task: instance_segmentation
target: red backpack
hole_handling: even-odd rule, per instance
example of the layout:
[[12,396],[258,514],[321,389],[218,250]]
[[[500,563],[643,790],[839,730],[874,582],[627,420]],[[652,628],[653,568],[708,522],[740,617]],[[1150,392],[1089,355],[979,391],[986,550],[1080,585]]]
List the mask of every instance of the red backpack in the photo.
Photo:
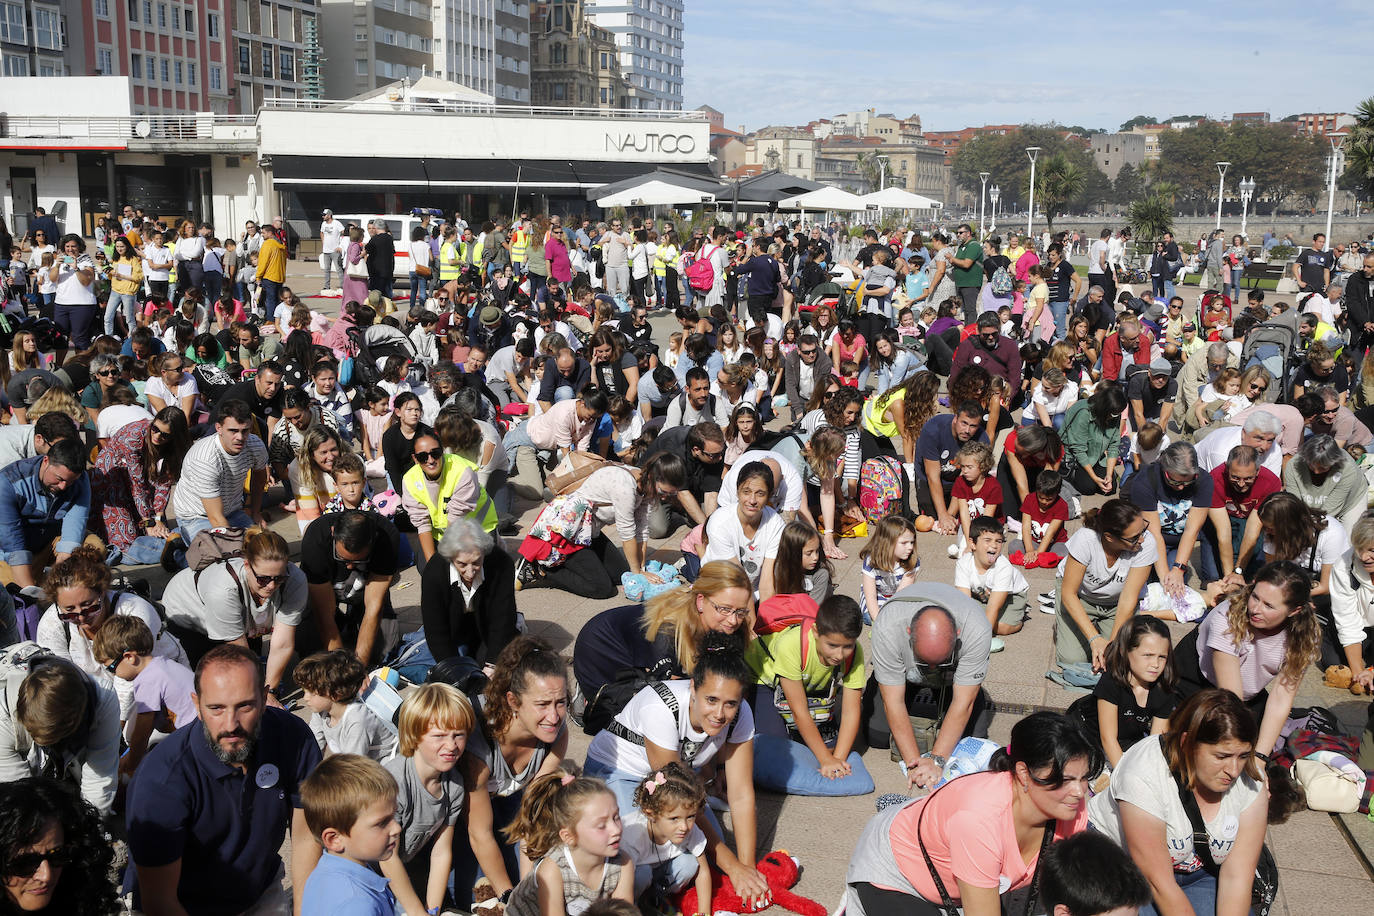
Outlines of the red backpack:
[[[756,613],[755,633],[759,635],[775,634],[793,626],[801,626],[801,665],[804,670],[807,663],[807,653],[814,636],[818,604],[807,594],[791,594],[787,595],[776,595],[760,603]],[[843,667],[845,676],[851,670],[857,653],[851,653]]]

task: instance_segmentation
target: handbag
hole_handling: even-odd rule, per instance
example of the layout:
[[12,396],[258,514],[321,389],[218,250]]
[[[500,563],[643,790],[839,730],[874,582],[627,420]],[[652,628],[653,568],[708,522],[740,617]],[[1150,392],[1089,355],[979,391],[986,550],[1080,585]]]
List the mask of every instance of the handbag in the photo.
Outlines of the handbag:
[[1355,782],[1341,769],[1321,758],[1321,755],[1329,755],[1345,761],[1352,767],[1359,768],[1346,758],[1327,752],[1319,752],[1316,756],[1296,760],[1291,769],[1292,776],[1302,786],[1306,796],[1307,807],[1311,810],[1338,813],[1353,813],[1358,811],[1365,782],[1364,777]]
[[426,265],[418,265],[414,265],[414,271],[418,277],[424,278],[428,278],[432,276],[432,271],[430,267]]
[[368,272],[365,259],[360,259],[356,262],[348,261],[345,266],[345,273],[348,278],[357,279],[368,279]]
[[[1192,792],[1185,789],[1178,774],[1171,770],[1182,805],[1189,818],[1193,833],[1194,850],[1201,863],[1203,869],[1215,878],[1219,877],[1220,867],[1213,858],[1210,847],[1210,839],[1196,799]],[[1252,884],[1252,897],[1251,910],[1252,916],[1269,916],[1277,893],[1278,881],[1277,865],[1267,844],[1262,847]]]

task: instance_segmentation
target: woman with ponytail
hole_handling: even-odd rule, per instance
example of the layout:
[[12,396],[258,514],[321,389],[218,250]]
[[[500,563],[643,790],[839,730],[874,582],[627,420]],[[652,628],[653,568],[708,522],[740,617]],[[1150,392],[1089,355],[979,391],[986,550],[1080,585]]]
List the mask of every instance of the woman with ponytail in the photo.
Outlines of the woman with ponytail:
[[[1003,894],[1034,884],[1041,855],[1055,841],[1079,832],[1086,826],[1089,786],[1104,766],[1101,752],[1090,743],[1076,723],[1065,715],[1049,711],[1034,713],[1014,725],[1008,747],[995,752],[988,771],[956,778],[931,794],[881,810],[866,826],[856,846],[847,875],[847,908],[851,916],[936,916],[960,906],[966,916],[1000,916]],[[1036,912],[1031,900],[1026,912]]]

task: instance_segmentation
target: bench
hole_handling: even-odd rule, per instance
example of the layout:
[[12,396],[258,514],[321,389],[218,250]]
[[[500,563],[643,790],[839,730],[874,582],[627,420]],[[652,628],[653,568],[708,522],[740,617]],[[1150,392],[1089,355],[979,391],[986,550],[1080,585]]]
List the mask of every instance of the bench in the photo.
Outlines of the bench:
[[1271,262],[1265,263],[1253,262],[1242,270],[1241,286],[1250,289],[1258,288],[1260,280],[1267,279],[1273,280],[1276,282],[1286,274],[1288,265],[1284,263]]

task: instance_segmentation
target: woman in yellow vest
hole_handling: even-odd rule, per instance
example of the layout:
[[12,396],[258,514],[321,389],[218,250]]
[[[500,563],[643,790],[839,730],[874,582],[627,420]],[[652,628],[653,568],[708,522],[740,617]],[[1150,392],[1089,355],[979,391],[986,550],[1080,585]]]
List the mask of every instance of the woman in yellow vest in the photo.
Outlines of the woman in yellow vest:
[[439,253],[437,268],[438,285],[443,286],[454,284],[448,290],[451,298],[455,293],[456,286],[465,268],[464,248],[459,241],[456,227],[450,224],[445,226]]
[[415,463],[404,475],[402,486],[402,504],[417,531],[423,559],[427,563],[435,554],[436,546],[452,519],[467,517],[473,519],[488,533],[496,531],[498,521],[495,505],[478,481],[478,465],[472,459],[445,453],[437,437],[432,433],[421,433],[412,440],[411,447]]
[[676,232],[668,229],[658,243],[653,268],[658,290],[658,298],[661,306],[671,310],[676,310],[680,303],[679,281],[677,263],[681,253]]
[[518,275],[523,272],[526,254],[531,236],[528,219],[522,218],[517,224],[511,235],[511,246],[510,251],[514,272]]

